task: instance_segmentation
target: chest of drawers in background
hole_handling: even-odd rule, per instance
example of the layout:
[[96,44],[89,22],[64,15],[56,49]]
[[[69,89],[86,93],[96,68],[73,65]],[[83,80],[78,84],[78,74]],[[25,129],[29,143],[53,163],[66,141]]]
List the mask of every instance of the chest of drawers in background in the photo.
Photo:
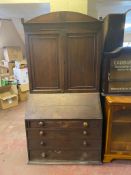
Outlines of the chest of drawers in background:
[[[90,163],[101,163],[101,140],[102,120],[99,101],[98,94],[50,94],[34,95],[30,95],[30,96],[30,100],[27,104],[31,106],[30,107],[26,114],[26,118],[25,122],[26,126],[27,140],[28,151],[29,163],[62,163]],[[94,101],[89,100],[94,97]],[[37,107],[37,103],[42,104],[38,106]]]

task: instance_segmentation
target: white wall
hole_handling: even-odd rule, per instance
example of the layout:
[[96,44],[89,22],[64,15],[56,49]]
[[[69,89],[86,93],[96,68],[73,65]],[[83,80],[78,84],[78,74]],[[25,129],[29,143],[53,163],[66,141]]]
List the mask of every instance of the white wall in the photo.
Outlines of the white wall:
[[98,18],[98,10],[96,4],[96,0],[88,0],[88,4],[87,9],[88,7],[87,12],[87,13],[90,17],[91,16],[95,18]]
[[25,48],[24,43],[17,31],[12,21],[9,21],[6,20],[2,21],[2,23],[0,29],[0,56],[1,54],[1,48],[5,46],[18,46],[22,48],[23,54],[25,54]]
[[129,11],[126,16],[126,21],[125,22],[128,26],[125,30],[124,38],[124,42],[131,42],[131,11]]

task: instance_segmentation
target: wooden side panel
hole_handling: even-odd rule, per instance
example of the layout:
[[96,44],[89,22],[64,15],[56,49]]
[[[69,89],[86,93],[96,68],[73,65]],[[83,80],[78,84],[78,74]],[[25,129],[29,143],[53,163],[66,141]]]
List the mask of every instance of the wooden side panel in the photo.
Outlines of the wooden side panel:
[[96,38],[96,34],[94,33],[84,33],[86,34],[78,33],[74,34],[68,34],[67,37],[67,64],[66,62],[67,70],[67,90],[78,90],[76,91],[90,90],[92,91],[96,89],[96,83],[97,71],[96,67],[97,63],[97,51]]
[[107,16],[104,18],[103,29],[103,51],[105,52],[109,52],[113,51],[119,47],[122,47],[123,45],[124,33],[125,19],[126,15],[124,13],[122,14],[111,14]]
[[31,34],[33,35],[29,35],[29,41],[28,39],[29,44],[30,64],[31,68],[32,88],[31,86],[32,91],[42,91],[40,90],[47,91],[56,91],[60,90],[60,63],[61,65],[59,58],[59,35],[57,34]]

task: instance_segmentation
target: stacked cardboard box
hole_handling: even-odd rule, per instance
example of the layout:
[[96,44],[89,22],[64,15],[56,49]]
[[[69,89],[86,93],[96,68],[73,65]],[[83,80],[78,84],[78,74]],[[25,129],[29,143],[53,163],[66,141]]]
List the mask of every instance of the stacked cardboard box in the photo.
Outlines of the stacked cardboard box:
[[0,108],[5,109],[15,106],[18,104],[18,98],[19,96],[19,101],[23,101],[27,100],[28,96],[29,86],[28,74],[27,63],[23,58],[22,50],[18,47],[4,47],[3,50],[4,56],[4,60],[0,61]]
[[8,81],[9,74],[8,73],[8,68],[6,64],[5,66],[5,63],[2,59],[0,62],[0,87],[3,86],[7,85]]
[[19,101],[26,101],[28,99],[29,91],[29,84],[21,84],[23,85],[18,85],[18,95]]
[[23,61],[15,61],[15,68],[13,69],[15,78],[17,80],[18,84],[18,93],[19,101],[24,101],[28,99],[29,89],[29,84],[28,73],[27,64],[26,60],[21,60]]
[[27,64],[26,60],[22,60],[24,61],[15,61],[15,68],[13,68],[13,70],[15,78],[18,82],[18,84],[29,84],[28,73]]
[[6,74],[8,71],[8,67],[4,66],[2,60],[0,63],[0,74]]
[[9,86],[1,87],[0,90],[0,108],[2,109],[6,109],[12,107],[14,107],[18,105],[18,98],[17,91],[18,93],[16,85],[13,86]]

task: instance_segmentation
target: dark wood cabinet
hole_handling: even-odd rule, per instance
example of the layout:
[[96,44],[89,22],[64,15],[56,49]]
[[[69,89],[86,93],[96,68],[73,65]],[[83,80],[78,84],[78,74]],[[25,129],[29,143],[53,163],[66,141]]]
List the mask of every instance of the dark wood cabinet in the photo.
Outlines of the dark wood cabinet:
[[95,19],[82,14],[70,12],[58,12],[38,17],[25,23],[24,22],[24,27],[26,36],[27,54],[29,69],[32,71],[29,71],[30,75],[30,89],[32,93],[39,92],[98,92],[99,90],[100,67],[101,51],[101,32],[102,22]]
[[131,49],[130,47],[126,47],[124,48],[119,48],[112,52],[105,53],[103,61],[102,70],[103,70],[102,77],[102,92],[105,94],[128,94],[128,96],[131,92]]
[[101,77],[101,90],[103,94],[130,94],[131,92],[131,48],[129,47],[123,47],[125,23],[126,13],[124,14],[112,14],[108,15],[104,18],[103,27],[103,36],[104,34],[103,41],[103,51]]
[[110,14],[105,17],[103,21],[103,51],[106,52],[111,52],[115,50],[120,47],[123,47],[124,33],[125,25],[126,13],[121,13],[119,14]]
[[25,23],[24,24],[26,39],[26,46],[29,70],[30,86],[30,92],[31,92],[29,100],[27,104],[25,124],[26,126],[27,142],[29,163],[43,163],[48,164],[63,163],[67,164],[74,163],[88,164],[89,163],[95,164],[96,163],[101,163],[102,118],[99,91],[100,70],[101,50],[101,34],[102,22],[86,15],[72,12],[55,12],[37,17]]
[[103,52],[102,62],[101,81],[101,88],[102,96],[101,96],[103,107],[103,111],[105,111],[104,130],[105,131],[103,134],[105,137],[104,162],[110,162],[115,159],[131,159],[131,106],[131,77],[131,47],[123,47],[124,29],[126,13],[124,14],[113,14],[109,15],[104,19],[104,23]]
[[106,99],[106,142],[104,158],[104,162],[109,162],[113,160],[114,159],[131,159],[131,96],[107,96]]
[[67,94],[31,94],[27,105],[26,118],[25,122],[26,128],[29,163],[43,163],[52,164],[57,163],[68,164],[72,163],[87,164],[97,164],[101,163],[101,153],[102,131],[102,117],[99,98],[99,93],[79,93],[75,93],[71,94],[67,93]]

